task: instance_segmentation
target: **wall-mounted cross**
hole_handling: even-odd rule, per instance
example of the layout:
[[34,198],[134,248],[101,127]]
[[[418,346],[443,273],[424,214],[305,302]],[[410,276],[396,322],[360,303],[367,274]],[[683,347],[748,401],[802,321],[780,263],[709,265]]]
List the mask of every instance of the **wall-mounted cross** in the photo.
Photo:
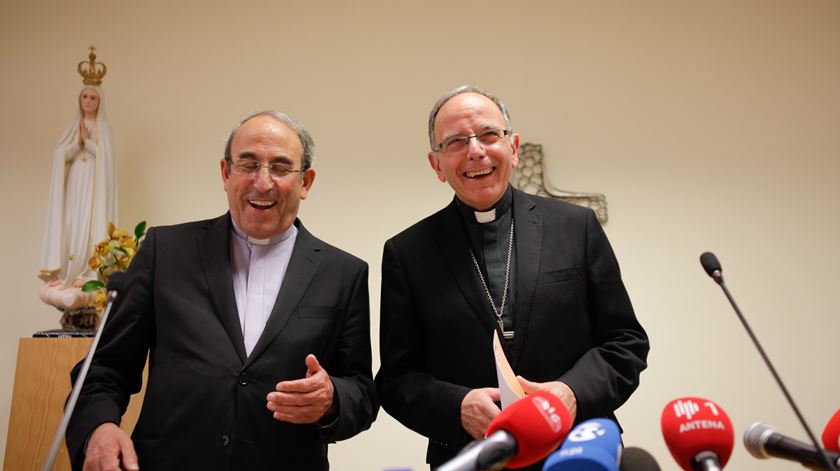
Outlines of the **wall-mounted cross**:
[[576,192],[561,190],[550,183],[544,176],[543,150],[541,144],[527,143],[522,143],[519,150],[519,161],[518,166],[513,168],[510,181],[514,187],[527,193],[556,198],[572,203],[591,208],[595,212],[598,219],[602,225],[606,223],[608,219],[606,196],[602,193]]

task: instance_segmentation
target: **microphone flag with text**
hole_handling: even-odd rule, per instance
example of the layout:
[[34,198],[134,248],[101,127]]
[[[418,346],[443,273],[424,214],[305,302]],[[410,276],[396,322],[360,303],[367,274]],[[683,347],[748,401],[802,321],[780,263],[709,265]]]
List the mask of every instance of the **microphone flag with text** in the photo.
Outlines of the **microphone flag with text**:
[[619,471],[619,462],[622,448],[620,432],[617,424],[613,420],[600,418],[588,420],[577,425],[567,436],[560,448],[548,457],[543,467],[543,471]]
[[557,448],[569,432],[572,424],[571,415],[560,398],[548,392],[536,391],[512,403],[498,414],[489,424],[485,439],[470,444],[457,455],[439,467],[437,471],[461,471],[494,470],[504,467],[516,469],[536,463]]
[[822,453],[836,466],[840,465],[840,454],[831,451],[819,450],[813,445],[796,440],[779,433],[770,425],[757,421],[746,430],[743,437],[744,445],[752,456],[761,459],[767,459],[774,457],[798,462],[804,466],[817,469],[831,469],[826,467]]
[[664,439],[671,454],[682,469],[686,471],[723,469],[730,457],[734,446],[734,433],[731,421],[725,411],[712,401],[696,397],[685,397],[673,400],[666,405],[661,415],[661,426]]
[[840,453],[840,409],[838,409],[836,413],[831,417],[824,430],[821,438],[824,447],[828,450]]

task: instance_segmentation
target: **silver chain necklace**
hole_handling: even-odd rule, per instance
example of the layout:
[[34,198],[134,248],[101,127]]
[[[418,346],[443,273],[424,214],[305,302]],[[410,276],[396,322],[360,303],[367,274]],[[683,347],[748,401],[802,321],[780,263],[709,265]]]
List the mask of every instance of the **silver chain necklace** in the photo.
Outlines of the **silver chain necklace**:
[[497,308],[486,283],[475,255],[470,246],[470,254],[475,268],[490,304],[501,331],[505,333],[502,317],[503,311],[507,296],[509,285],[509,279],[513,241],[514,237],[514,225],[513,218],[511,218],[511,225],[509,239],[509,243],[506,266],[503,292],[500,306]]

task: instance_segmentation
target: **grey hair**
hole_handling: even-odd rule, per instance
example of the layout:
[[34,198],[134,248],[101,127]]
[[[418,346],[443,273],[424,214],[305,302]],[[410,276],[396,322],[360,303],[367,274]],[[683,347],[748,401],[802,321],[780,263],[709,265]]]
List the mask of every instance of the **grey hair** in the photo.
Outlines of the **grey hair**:
[[429,143],[432,151],[435,150],[434,134],[435,128],[435,119],[443,105],[452,98],[460,94],[467,93],[477,93],[491,100],[501,112],[504,118],[506,129],[511,129],[510,117],[506,105],[497,97],[473,85],[462,85],[448,92],[437,101],[430,112],[428,124]]
[[228,164],[232,164],[231,148],[234,137],[242,125],[251,119],[263,116],[268,116],[273,118],[293,130],[299,139],[302,147],[302,171],[311,168],[314,158],[315,143],[311,135],[298,121],[286,114],[278,111],[267,110],[251,114],[239,121],[232,129],[227,139],[224,154],[224,159]]

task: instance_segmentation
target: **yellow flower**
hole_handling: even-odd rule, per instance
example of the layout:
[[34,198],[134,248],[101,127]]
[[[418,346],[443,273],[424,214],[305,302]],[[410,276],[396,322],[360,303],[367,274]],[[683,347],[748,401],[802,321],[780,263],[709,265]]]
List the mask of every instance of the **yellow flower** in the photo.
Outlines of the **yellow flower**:
[[117,240],[121,239],[125,237],[128,237],[128,233],[126,230],[122,229],[118,229],[118,230],[113,231],[110,236],[112,239]]
[[96,245],[95,250],[95,255],[101,257],[105,255],[108,252],[109,248],[110,241],[108,240],[103,240]]
[[93,300],[92,304],[97,310],[101,312],[105,307],[107,303],[107,295],[106,290],[103,289],[98,291]]
[[129,248],[136,248],[136,238],[133,236],[129,236],[125,235],[127,236],[121,238],[120,241],[120,245],[124,248],[128,249]]
[[[136,235],[125,230],[116,228],[111,221],[108,225],[108,237],[97,244],[94,248],[93,254],[88,261],[88,267],[98,272],[100,281],[107,283],[108,279],[113,273],[125,271],[136,254],[140,244],[137,238],[138,234],[142,238],[145,232],[145,221],[137,225],[135,229]],[[101,312],[105,307],[107,295],[104,289],[95,295],[91,305]]]

